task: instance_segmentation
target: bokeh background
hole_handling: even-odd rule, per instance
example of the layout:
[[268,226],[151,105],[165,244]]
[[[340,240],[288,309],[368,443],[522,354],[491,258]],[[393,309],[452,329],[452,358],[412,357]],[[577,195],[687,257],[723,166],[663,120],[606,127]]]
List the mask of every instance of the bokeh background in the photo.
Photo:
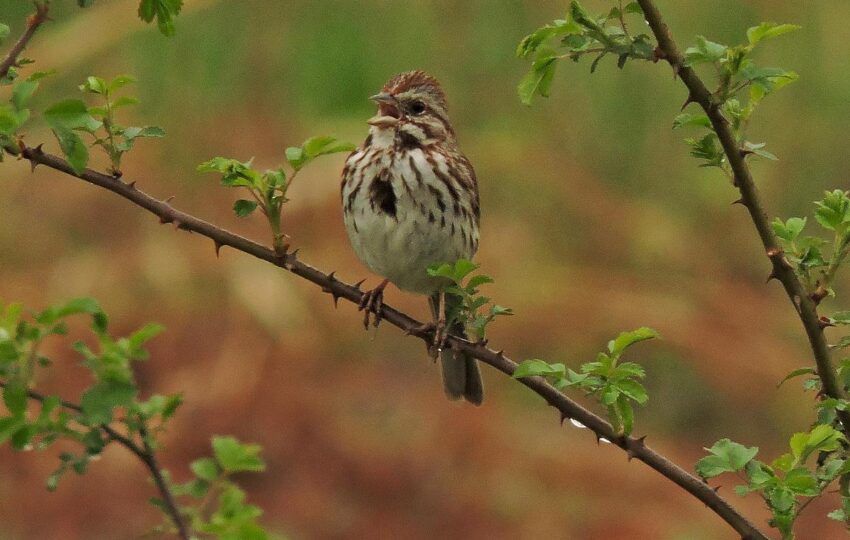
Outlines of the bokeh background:
[[[760,448],[765,460],[781,454],[791,433],[807,429],[813,397],[794,383],[775,387],[787,371],[811,363],[803,332],[778,284],[764,285],[769,266],[748,217],[724,176],[697,167],[671,123],[686,95],[666,65],[631,64],[620,72],[609,58],[592,77],[587,63],[561,65],[551,98],[524,108],[514,90],[528,65],[514,57],[514,46],[526,33],[563,14],[567,2],[545,0],[328,1],[192,0],[177,21],[177,35],[169,40],[135,17],[136,0],[99,0],[87,11],[61,0],[27,52],[39,69],[58,69],[37,94],[34,110],[78,93],[76,86],[88,75],[134,74],[141,105],[125,112],[127,123],[162,125],[167,139],[140,142],[123,164],[126,178],[179,208],[256,239],[268,238],[259,216],[240,221],[229,210],[236,194],[194,167],[215,154],[250,159],[263,168],[281,163],[284,148],[317,133],[360,142],[373,106],[366,100],[395,72],[422,67],[443,81],[463,148],[478,170],[483,211],[479,262],[496,280],[487,293],[517,313],[492,325],[490,342],[517,359],[538,357],[574,366],[589,360],[619,331],[648,324],[661,332],[664,341],[638,346],[629,355],[647,368],[651,401],[637,413],[637,434],[688,469],[715,440],[725,436]],[[556,412],[523,387],[484,366],[487,398],[481,409],[447,402],[421,343],[390,327],[364,333],[355,307],[343,302],[338,309],[315,287],[263,262],[225,248],[217,259],[211,241],[178,231],[115,196],[60,174],[11,160],[0,165],[0,298],[38,308],[76,296],[93,295],[104,305],[119,335],[156,320],[168,329],[151,343],[152,358],[137,368],[145,392],[184,392],[185,402],[166,436],[161,459],[178,481],[188,478],[188,462],[207,453],[212,434],[229,434],[263,445],[269,471],[240,479],[252,502],[265,508],[264,524],[292,538],[521,538],[705,540],[736,537],[719,518],[664,478],[577,428],[559,425]],[[807,215],[824,188],[847,187],[850,72],[846,42],[850,4],[844,0],[683,0],[658,2],[682,47],[698,33],[724,43],[743,41],[746,28],[766,19],[801,24],[804,30],[769,43],[758,56],[762,63],[797,70],[802,79],[765,102],[751,132],[782,160],[752,166],[771,215]],[[110,448],[83,479],[70,474],[51,495],[43,482],[57,464],[56,451],[16,454],[0,448],[0,539],[137,539],[159,518],[145,500],[154,494],[141,465],[122,448]],[[283,222],[304,260],[351,282],[370,276],[347,245],[339,208],[338,181],[344,156],[323,158],[298,177]],[[89,380],[65,339],[47,344],[56,365],[42,374],[41,387],[75,400]],[[836,500],[813,503],[801,519],[800,539],[842,538],[842,527],[823,518]],[[19,33],[31,2],[7,0],[0,3],[0,18]],[[425,300],[390,288],[387,301],[422,318],[427,316]],[[724,478],[722,492],[761,525],[767,517],[756,497],[740,500]],[[36,115],[26,139],[56,152],[55,142]],[[608,9],[608,0],[586,0],[593,11]],[[92,164],[105,169],[106,161],[96,153]]]

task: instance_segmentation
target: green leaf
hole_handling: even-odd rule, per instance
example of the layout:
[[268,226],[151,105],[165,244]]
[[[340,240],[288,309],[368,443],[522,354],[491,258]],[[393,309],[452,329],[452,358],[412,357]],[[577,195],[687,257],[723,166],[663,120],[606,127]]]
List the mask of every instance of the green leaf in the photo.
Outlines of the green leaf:
[[148,323],[140,329],[135,332],[128,337],[128,346],[130,354],[135,357],[139,355],[142,351],[142,348],[146,342],[158,335],[165,330],[165,327],[156,323]]
[[38,83],[30,80],[24,80],[16,83],[13,89],[11,101],[14,106],[18,111],[24,108],[35,91],[38,87]]
[[128,84],[133,83],[137,80],[133,77],[128,75],[120,75],[117,76],[109,82],[108,87],[109,91],[112,92],[121,88]]
[[289,163],[295,170],[299,170],[303,166],[307,159],[306,155],[304,151],[301,147],[288,147],[285,151],[286,158]]
[[38,323],[45,325],[50,325],[67,316],[78,314],[95,314],[102,313],[102,309],[99,304],[95,299],[88,297],[81,297],[73,299],[62,305],[50,307],[35,316]]
[[165,136],[165,132],[163,128],[156,126],[148,126],[144,127],[129,127],[123,130],[123,135],[129,142],[140,137],[150,137],[161,138]]
[[706,127],[711,128],[711,123],[707,115],[701,114],[682,113],[675,117],[673,123],[673,129],[676,129],[688,126]]
[[183,0],[141,0],[138,10],[138,14],[141,19],[146,22],[151,22],[156,18],[158,27],[161,33],[166,36],[172,36],[175,31],[173,19],[180,13],[183,4]]
[[773,161],[777,161],[778,160],[777,156],[763,149],[765,145],[766,147],[766,143],[752,143],[748,141],[744,141],[742,148],[744,151]]
[[303,143],[302,147],[309,160],[319,156],[324,155],[341,152],[349,152],[357,148],[353,144],[337,140],[334,136],[316,136],[308,139]]
[[634,1],[627,4],[624,8],[625,13],[631,13],[643,15],[643,11],[641,7],[638,2]]
[[233,210],[238,217],[245,217],[251,214],[258,207],[258,203],[255,201],[241,199],[236,201],[233,206]]
[[791,32],[795,31],[801,28],[800,26],[791,24],[779,24],[772,22],[763,22],[758,26],[749,28],[747,31],[747,37],[750,44],[755,45],[765,39],[771,38]]
[[66,127],[61,125],[54,125],[53,131],[68,162],[75,173],[80,176],[85,170],[89,157],[88,148],[77,133]]
[[79,86],[80,91],[102,95],[107,93],[108,89],[108,85],[103,78],[92,76],[88,76],[85,83],[84,83]]
[[126,106],[139,104],[139,101],[137,98],[130,96],[122,96],[117,99],[110,105],[113,110]]
[[787,241],[794,241],[800,235],[806,224],[807,218],[791,217],[784,223],[777,217],[772,224],[774,232],[777,236]]
[[733,472],[742,470],[755,456],[758,452],[758,447],[752,447],[749,448],[728,439],[721,439],[714,444],[710,449],[706,449],[711,455],[699,460],[696,465],[696,469],[699,475],[703,478],[711,478],[725,472]]
[[126,382],[114,381],[101,381],[83,393],[80,403],[88,425],[107,424],[112,421],[114,408],[130,406],[138,391],[135,385]]
[[785,479],[785,485],[795,494],[807,496],[815,496],[819,494],[818,481],[810,471],[804,468],[796,468],[787,472]]
[[10,27],[4,23],[0,23],[0,41],[5,40],[3,39],[7,38],[10,33]]
[[627,379],[616,382],[616,386],[621,393],[640,404],[645,404],[648,399],[648,394],[644,386],[638,382],[630,379]]
[[19,379],[10,379],[3,390],[3,401],[10,413],[15,417],[22,418],[26,410],[27,398],[27,388]]
[[726,55],[727,46],[707,40],[704,36],[698,36],[696,46],[687,48],[684,54],[685,62],[686,66],[692,66],[704,63],[712,63],[717,62]]
[[565,376],[566,372],[566,367],[562,364],[551,364],[539,359],[526,360],[519,364],[512,375],[512,378],[516,379],[533,376],[548,376],[560,378]]
[[846,325],[850,324],[850,311],[843,311],[839,312],[834,312],[830,318],[830,323],[838,325]]
[[197,478],[210,482],[216,480],[221,472],[217,463],[213,458],[202,458],[191,462],[190,468]]
[[826,229],[837,231],[850,222],[850,199],[847,192],[840,190],[835,190],[831,192],[826,192],[823,200],[815,202],[816,208],[815,216],[818,222]]
[[102,126],[102,122],[98,121],[89,114],[87,106],[81,100],[75,99],[67,99],[54,104],[44,111],[43,115],[48,122],[53,128],[62,127],[69,130],[80,129],[85,131],[92,132]]
[[530,106],[534,95],[539,95],[544,97],[548,97],[555,72],[557,55],[553,50],[547,48],[539,51],[537,57],[533,63],[531,69],[523,78],[519,84],[518,88],[518,92],[521,102],[526,105]]
[[624,352],[629,346],[642,341],[659,338],[659,334],[653,329],[646,327],[642,327],[635,330],[621,333],[618,337],[608,342],[608,351],[614,356],[618,356]]
[[777,385],[778,388],[784,383],[789,380],[800,376],[808,374],[815,375],[817,372],[815,368],[809,367],[796,368],[798,369],[793,370],[784,377]]
[[215,436],[212,441],[212,445],[216,461],[223,471],[230,473],[244,471],[261,471],[265,470],[265,464],[259,456],[261,449],[260,445],[252,444],[243,444],[233,437],[229,437]]

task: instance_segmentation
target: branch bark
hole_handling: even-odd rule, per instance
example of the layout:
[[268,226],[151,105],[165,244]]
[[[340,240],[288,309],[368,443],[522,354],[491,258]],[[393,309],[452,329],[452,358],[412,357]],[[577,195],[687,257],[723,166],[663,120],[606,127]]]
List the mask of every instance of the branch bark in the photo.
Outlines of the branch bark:
[[[34,169],[37,165],[43,165],[112,192],[159,217],[161,224],[172,224],[178,229],[196,233],[212,240],[217,254],[222,246],[227,246],[280,267],[320,287],[322,291],[331,295],[335,303],[342,298],[356,305],[360,304],[363,294],[359,287],[347,284],[337,279],[334,272],[325,273],[299,260],[296,251],[283,254],[174,208],[165,201],[159,200],[136,188],[135,182],[129,182],[88,169],[78,176],[65,159],[41,151],[41,147],[29,147],[21,142],[17,148],[7,147],[7,151],[28,160]],[[629,459],[638,459],[701,501],[739,533],[744,540],[767,540],[767,536],[743,516],[711,487],[645,444],[644,437],[625,437],[617,434],[608,422],[580,405],[552,386],[542,377],[529,377],[518,380],[560,412],[561,420],[574,419],[590,429],[598,439],[603,438],[625,451]],[[511,377],[518,365],[501,352],[494,350],[481,343],[474,343],[449,335],[446,345],[469,355]],[[422,329],[422,323],[384,303],[381,310],[384,321],[424,341],[426,348],[432,341],[433,333]]]
[[[163,500],[165,510],[176,528],[181,540],[190,540],[189,532],[171,491],[166,482],[153,450],[145,438],[146,434],[143,430],[141,434],[143,442],[141,446],[130,438],[121,434],[109,425],[103,424],[99,426],[109,440],[113,440],[123,446],[139,458],[149,471]],[[27,388],[27,396],[31,399],[42,403],[48,397]],[[64,408],[77,412],[82,412],[82,408],[76,404],[61,399],[60,405]],[[0,388],[5,388],[7,384],[5,381],[0,380]]]
[[48,4],[45,2],[35,2],[36,11],[27,20],[27,26],[25,31],[0,63],[0,79],[6,77],[10,69],[18,63],[18,58],[25,48],[39,26],[48,20]]
[[[830,356],[828,345],[823,332],[824,326],[817,312],[817,302],[809,296],[787,259],[772,229],[759,193],[745,159],[745,155],[737,143],[728,122],[721,112],[720,105],[693,69],[685,65],[684,59],[660,13],[652,0],[637,0],[665,58],[689,90],[688,102],[695,102],[705,111],[720,141],[734,175],[734,184],[741,194],[740,201],[747,209],[772,266],[769,279],[776,279],[781,282],[804,327],[817,367],[818,375],[822,383],[823,392],[830,397],[838,399],[847,399],[847,395],[839,383]],[[850,437],[850,411],[837,411],[844,433]]]

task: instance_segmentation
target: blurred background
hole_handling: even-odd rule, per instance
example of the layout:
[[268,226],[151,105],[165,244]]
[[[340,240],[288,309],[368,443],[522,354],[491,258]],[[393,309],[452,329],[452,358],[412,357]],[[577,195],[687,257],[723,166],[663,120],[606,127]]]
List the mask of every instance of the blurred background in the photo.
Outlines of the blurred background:
[[[529,65],[513,57],[517,41],[539,26],[562,16],[568,2],[544,0],[329,1],[188,1],[172,40],[135,18],[136,0],[99,0],[85,11],[64,0],[52,2],[53,21],[40,30],[27,53],[41,70],[58,69],[35,96],[34,111],[78,92],[86,75],[134,74],[140,106],[124,110],[125,124],[163,126],[167,139],[139,141],[122,166],[127,179],[178,208],[267,243],[268,232],[258,215],[240,221],[230,210],[237,193],[194,167],[214,155],[251,159],[261,168],[280,165],[285,147],[323,133],[360,143],[374,109],[368,99],[396,72],[421,67],[443,82],[461,144],[478,171],[483,211],[479,264],[497,281],[485,292],[517,313],[491,325],[491,343],[517,360],[539,357],[573,366],[592,359],[618,331],[645,325],[658,329],[664,341],[636,346],[628,355],[647,368],[651,401],[637,412],[636,434],[687,469],[720,437],[759,447],[766,461],[785,451],[789,434],[809,428],[813,398],[795,382],[776,389],[785,372],[811,363],[803,331],[778,284],[764,285],[769,267],[752,225],[725,176],[696,167],[681,139],[692,134],[669,129],[686,93],[667,66],[631,63],[620,72],[608,58],[591,77],[588,62],[560,65],[551,97],[522,107],[514,89]],[[484,366],[486,398],[481,409],[447,402],[437,372],[421,344],[388,325],[365,333],[354,305],[333,303],[313,285],[226,247],[217,259],[210,240],[180,232],[112,194],[46,169],[10,160],[0,166],[0,298],[37,309],[78,296],[95,296],[111,316],[113,333],[123,335],[152,320],[168,327],[151,345],[151,360],[138,366],[139,381],[146,393],[184,392],[185,401],[166,436],[161,458],[177,480],[188,479],[188,462],[208,452],[211,435],[228,434],[263,445],[269,471],[239,479],[253,502],[265,509],[264,523],[291,538],[521,538],[705,540],[736,537],[719,518],[664,478],[583,430],[559,425],[557,413],[520,385]],[[764,45],[759,62],[795,70],[802,78],[764,103],[750,134],[782,160],[753,164],[770,215],[808,215],[825,188],[846,188],[850,164],[843,149],[850,115],[850,74],[844,21],[850,18],[850,4],[843,0],[804,2],[790,0],[658,1],[682,48],[700,34],[725,44],[743,41],[747,27],[766,21],[797,23],[804,29]],[[58,463],[56,451],[16,454],[0,448],[0,539],[136,539],[160,518],[146,500],[155,493],[141,465],[122,448],[110,448],[84,478],[68,475],[51,495],[43,482]],[[283,222],[304,260],[349,281],[377,282],[356,259],[344,234],[338,192],[343,155],[334,155],[307,168],[291,191]],[[47,343],[55,367],[43,372],[40,387],[75,401],[90,380],[69,347],[72,338]],[[801,518],[800,539],[843,537],[842,527],[823,516],[837,504],[829,498],[811,505]],[[0,3],[0,18],[18,36],[32,3],[10,0]],[[740,499],[724,477],[721,491],[759,525],[768,517],[757,498]],[[386,301],[421,318],[427,317],[426,300],[389,288]],[[37,115],[27,131],[27,142],[59,150]],[[608,0],[586,0],[589,10],[608,10]],[[108,162],[95,151],[92,165],[105,170]]]

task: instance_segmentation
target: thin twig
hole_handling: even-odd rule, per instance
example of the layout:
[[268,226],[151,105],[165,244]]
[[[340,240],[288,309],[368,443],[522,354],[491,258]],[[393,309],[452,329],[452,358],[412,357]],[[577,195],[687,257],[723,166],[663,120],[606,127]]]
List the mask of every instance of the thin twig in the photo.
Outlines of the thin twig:
[[39,26],[48,20],[48,2],[35,2],[36,11],[27,20],[27,26],[25,31],[0,63],[0,79],[5,78],[11,68],[17,64],[19,55],[21,54]]
[[[178,530],[178,534],[182,540],[189,540],[190,538],[187,527],[169,487],[164,478],[153,449],[148,442],[145,427],[140,428],[140,434],[142,441],[141,447],[130,438],[121,434],[107,424],[101,424],[99,427],[109,439],[113,440],[126,448],[139,458],[148,469],[153,478],[163,500],[166,512]],[[46,400],[47,396],[27,388],[26,394],[29,398],[42,403]],[[60,399],[60,405],[65,408],[79,413],[83,412],[82,406]],[[5,388],[8,383],[0,379],[0,388]]]
[[[277,254],[271,249],[179,210],[137,189],[135,182],[129,182],[88,169],[77,175],[66,160],[42,151],[40,147],[28,147],[21,142],[17,148],[7,146],[6,151],[29,160],[32,166],[43,165],[110,191],[155,214],[163,224],[173,224],[176,228],[196,233],[212,240],[217,251],[224,245],[273,264],[313,283],[332,296],[335,302],[342,298],[356,305],[360,304],[363,294],[359,288],[338,280],[333,273],[327,274],[299,260],[296,252]],[[598,439],[604,438],[625,451],[629,458],[641,461],[684,489],[705,504],[739,533],[744,540],[768,540],[767,536],[759,530],[707,484],[646,445],[643,437],[627,437],[617,434],[608,422],[580,405],[552,386],[542,377],[519,378],[520,382],[545,399],[547,403],[559,411],[562,420],[573,419],[590,429]],[[510,377],[518,365],[501,352],[494,350],[481,343],[475,343],[450,335],[445,345],[482,361]],[[427,348],[433,340],[433,331],[424,330],[422,323],[384,303],[381,308],[383,320],[423,340]]]
[[[803,325],[814,357],[824,393],[833,398],[846,399],[846,393],[838,382],[830,357],[828,345],[823,332],[823,324],[817,312],[817,306],[800,281],[787,259],[772,229],[756,186],[742,151],[718,103],[694,70],[685,65],[684,59],[660,13],[652,0],[637,0],[664,56],[689,90],[688,102],[694,102],[700,105],[707,115],[720,141],[733,173],[734,184],[740,192],[740,201],[748,210],[772,266],[770,277],[781,282]],[[841,410],[837,412],[844,433],[850,435],[850,412]]]

